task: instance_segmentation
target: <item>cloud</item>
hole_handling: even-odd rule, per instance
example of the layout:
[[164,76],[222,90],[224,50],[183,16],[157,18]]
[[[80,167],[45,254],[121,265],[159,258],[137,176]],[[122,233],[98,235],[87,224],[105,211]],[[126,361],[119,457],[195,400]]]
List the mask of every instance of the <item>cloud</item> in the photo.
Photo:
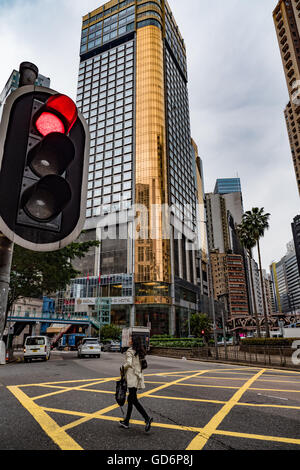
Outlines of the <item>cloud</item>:
[[18,69],[21,62],[25,60],[33,62],[38,66],[40,73],[51,78],[51,87],[70,94],[75,98],[76,93],[79,59],[79,53],[82,18],[87,12],[99,6],[99,2],[90,0],[83,2],[79,0],[26,0],[16,0],[12,2],[5,2],[0,11],[1,28],[0,33],[0,42],[2,57],[2,65],[0,73],[0,81],[4,85],[13,69]]
[[239,176],[241,179],[245,211],[255,207],[264,207],[266,212],[271,212],[270,227],[261,243],[263,265],[267,269],[272,259],[278,260],[286,253],[286,243],[292,239],[291,224],[293,217],[300,212],[297,185],[283,112],[289,99],[272,16],[272,12],[276,5],[276,0],[254,0],[241,2],[240,0],[216,0],[212,2],[189,1],[189,9],[184,2],[171,1],[171,6],[185,41],[188,55],[189,89],[192,134],[198,146],[204,164],[205,191],[213,191],[216,178]]

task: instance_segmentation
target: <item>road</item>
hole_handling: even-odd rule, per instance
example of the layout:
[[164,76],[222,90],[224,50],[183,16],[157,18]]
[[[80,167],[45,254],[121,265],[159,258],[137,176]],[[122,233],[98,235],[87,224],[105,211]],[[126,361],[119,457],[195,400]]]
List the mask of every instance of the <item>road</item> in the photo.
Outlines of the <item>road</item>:
[[114,399],[115,384],[123,358],[120,353],[102,353],[100,359],[92,358],[78,359],[76,353],[53,351],[50,359],[47,363],[37,361],[27,364],[20,362],[0,366],[0,450],[9,450],[168,450],[172,451],[219,450],[300,450],[300,373],[292,371],[203,362],[148,356],[148,367],[145,371],[146,389],[142,391],[140,396],[142,403],[154,420],[150,433],[144,433],[144,422],[134,410],[129,430],[119,428],[118,422],[123,414]]

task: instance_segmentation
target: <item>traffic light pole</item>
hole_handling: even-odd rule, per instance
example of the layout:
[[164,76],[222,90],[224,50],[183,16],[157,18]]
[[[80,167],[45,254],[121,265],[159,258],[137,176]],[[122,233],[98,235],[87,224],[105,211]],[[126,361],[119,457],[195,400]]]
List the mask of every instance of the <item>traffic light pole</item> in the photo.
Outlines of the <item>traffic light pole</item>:
[[0,365],[6,364],[6,348],[5,344],[3,340],[4,332],[6,324],[6,315],[8,295],[10,279],[10,273],[13,251],[13,243],[6,237],[0,232]]
[[[7,306],[10,278],[11,265],[12,261],[14,243],[0,232],[0,365],[6,364],[6,346],[3,340],[6,325],[7,311]],[[38,75],[38,69],[34,64],[27,62],[20,63],[19,71],[20,75],[19,88],[28,85],[34,85]]]

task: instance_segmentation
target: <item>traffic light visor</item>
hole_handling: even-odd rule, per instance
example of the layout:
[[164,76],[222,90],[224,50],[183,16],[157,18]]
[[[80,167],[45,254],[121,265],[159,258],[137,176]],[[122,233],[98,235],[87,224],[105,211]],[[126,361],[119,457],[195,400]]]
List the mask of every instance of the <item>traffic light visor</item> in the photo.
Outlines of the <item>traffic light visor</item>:
[[26,190],[22,197],[22,205],[25,212],[36,221],[50,221],[58,215],[68,203],[71,200],[72,194],[69,186],[61,176],[50,175],[44,177],[37,183]]
[[75,122],[78,116],[77,108],[75,104],[67,95],[57,94],[50,97],[45,104],[36,115],[34,120],[36,129],[41,135],[45,136],[53,132],[59,132],[64,134],[68,134]]
[[52,174],[57,175],[62,175],[67,168],[74,159],[75,151],[74,145],[70,139],[63,134],[55,132],[48,135],[28,153],[28,162],[31,169],[37,176],[41,177]]

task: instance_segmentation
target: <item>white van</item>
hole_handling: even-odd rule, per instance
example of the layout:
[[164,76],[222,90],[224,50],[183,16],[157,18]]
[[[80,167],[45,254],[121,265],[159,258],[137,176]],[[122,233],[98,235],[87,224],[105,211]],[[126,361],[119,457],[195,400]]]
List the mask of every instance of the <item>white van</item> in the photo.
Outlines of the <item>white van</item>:
[[24,347],[24,362],[28,362],[34,359],[42,359],[46,362],[50,357],[50,339],[46,336],[27,336]]

